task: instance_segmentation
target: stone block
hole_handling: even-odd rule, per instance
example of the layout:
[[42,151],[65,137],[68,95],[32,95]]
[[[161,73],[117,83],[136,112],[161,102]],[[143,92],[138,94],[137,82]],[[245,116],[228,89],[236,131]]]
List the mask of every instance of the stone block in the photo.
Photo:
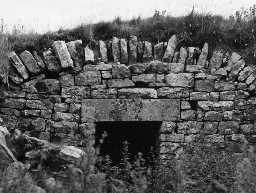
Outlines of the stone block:
[[23,51],[20,55],[20,57],[24,64],[27,68],[30,73],[32,74],[36,74],[40,73],[41,69],[40,68],[37,64],[37,62],[34,58],[33,55],[28,51],[27,50]]
[[162,87],[158,89],[157,90],[159,99],[160,98],[185,98],[189,97],[189,90],[186,88],[177,88],[179,87],[175,88],[166,87]]
[[221,135],[222,134],[231,134],[238,133],[239,131],[239,122],[231,121],[226,121],[224,122],[220,122],[219,125],[218,129]]
[[192,87],[194,83],[194,78],[192,74],[190,73],[180,73],[178,74],[170,73],[164,78],[166,78],[166,82],[169,86],[178,87]]
[[99,71],[85,71],[87,72],[82,72],[75,76],[75,85],[80,86],[86,86],[98,84],[101,82],[101,75]]
[[27,78],[28,80],[29,76],[28,72],[26,68],[23,64],[22,62],[15,52],[12,52],[8,54],[8,56],[10,60],[12,65],[17,71],[22,78],[26,80]]
[[187,122],[183,122],[177,123],[177,132],[181,134],[196,134],[200,132],[202,128],[203,124],[202,122],[192,121],[185,121]]
[[123,89],[119,89],[118,92],[118,98],[122,98],[123,99],[128,98],[126,99],[135,98],[145,98],[143,99],[157,98],[157,91],[155,89],[147,88],[125,88]]
[[71,74],[63,74],[62,76],[61,74],[59,79],[61,87],[75,86],[74,85],[74,76]]
[[147,62],[153,59],[152,50],[152,44],[150,42],[146,41],[145,40],[144,44],[143,59],[142,57],[143,62]]
[[134,82],[132,80],[128,79],[111,79],[109,80],[108,81],[108,86],[111,88],[118,88],[127,87],[131,87],[135,86]]
[[180,104],[179,100],[161,99],[146,99],[142,100],[138,99],[117,99],[119,100],[111,99],[85,99],[82,104],[82,121],[85,122],[92,120],[97,121],[172,121],[179,120],[180,114]]
[[213,111],[209,111],[205,113],[205,115],[204,120],[207,121],[221,121],[223,116],[221,112]]
[[118,38],[117,37],[113,37],[112,40],[112,47],[113,61],[115,62],[119,62],[120,60],[120,42]]
[[61,90],[59,81],[56,79],[42,79],[44,80],[39,80],[35,85],[36,90],[37,88],[37,92],[41,93],[52,94],[60,94],[60,90]]
[[129,78],[131,75],[129,68],[125,65],[123,64],[119,64],[121,65],[113,65],[112,70],[112,77],[115,79],[120,79]]
[[136,36],[131,35],[129,39],[129,63],[132,64],[136,63],[137,61],[137,51],[138,41]]
[[154,59],[157,60],[161,61],[164,53],[164,44],[165,43],[161,42],[155,45],[154,46]]
[[163,57],[163,61],[168,62],[172,62],[172,60],[174,56],[175,50],[178,43],[177,37],[178,36],[174,35],[169,39],[168,44]]
[[60,72],[61,68],[61,66],[58,61],[55,55],[54,55],[52,50],[50,49],[49,49],[45,51],[44,50],[43,55],[47,70],[51,72]]
[[54,41],[52,47],[53,45],[53,48],[57,56],[58,57],[62,68],[74,67],[73,62],[73,60],[72,60],[66,44],[64,41]]
[[148,66],[144,63],[135,63],[137,64],[133,64],[128,67],[131,73],[134,74],[141,74],[145,72],[147,67]]
[[195,91],[207,92],[211,92],[214,91],[214,82],[215,81],[211,80],[205,79],[207,80],[196,80],[195,83]]
[[126,39],[121,38],[120,41],[120,63],[125,64],[129,63],[128,62],[128,54],[127,47],[127,43]]

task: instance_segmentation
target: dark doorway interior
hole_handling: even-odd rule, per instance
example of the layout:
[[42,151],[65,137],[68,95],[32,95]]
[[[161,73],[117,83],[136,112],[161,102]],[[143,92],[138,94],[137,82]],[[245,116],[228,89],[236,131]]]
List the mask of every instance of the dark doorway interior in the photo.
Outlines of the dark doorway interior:
[[[150,162],[154,152],[154,156],[158,154],[159,148],[159,140],[158,142],[159,137],[159,133],[161,125],[161,122],[97,122],[96,125],[96,137],[95,135],[96,143],[96,147],[99,147],[100,151],[99,150],[100,156],[104,156],[109,155],[112,161],[113,165],[120,163],[122,156],[122,151],[124,142],[128,141],[128,146],[129,158],[133,161],[139,152],[143,154],[143,158],[145,158],[146,162],[150,160]],[[100,141],[104,133],[108,134],[104,139],[102,144]]]

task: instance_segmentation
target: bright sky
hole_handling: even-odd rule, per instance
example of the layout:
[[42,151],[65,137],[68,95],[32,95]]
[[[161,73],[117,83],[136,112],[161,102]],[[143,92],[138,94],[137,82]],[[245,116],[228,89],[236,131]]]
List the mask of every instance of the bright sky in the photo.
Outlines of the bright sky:
[[31,30],[42,32],[59,29],[60,27],[67,28],[73,27],[79,24],[84,23],[95,22],[104,20],[105,21],[111,20],[117,16],[119,16],[124,19],[128,19],[134,16],[141,16],[143,17],[152,16],[155,10],[166,10],[168,14],[175,16],[183,15],[190,12],[194,4],[196,10],[228,16],[243,7],[247,8],[252,5],[256,4],[256,0],[0,0],[0,18],[4,18],[4,23],[10,27],[10,25],[24,25],[26,31]]

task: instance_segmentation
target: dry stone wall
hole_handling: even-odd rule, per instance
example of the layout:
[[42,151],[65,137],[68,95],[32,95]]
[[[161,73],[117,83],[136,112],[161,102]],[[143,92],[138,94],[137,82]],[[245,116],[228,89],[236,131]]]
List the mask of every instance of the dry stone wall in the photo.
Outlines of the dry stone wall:
[[83,48],[81,40],[66,43],[62,41],[55,41],[51,47],[40,55],[35,52],[24,51],[19,56],[14,52],[9,53],[10,65],[10,71],[9,75],[10,87],[1,90],[1,106],[0,111],[1,115],[9,125],[10,130],[17,128],[30,135],[56,143],[74,145],[83,147],[88,141],[94,144],[95,122],[106,121],[162,121],[159,138],[161,155],[166,158],[177,151],[182,144],[195,140],[199,135],[203,135],[206,142],[212,143],[229,144],[238,152],[241,144],[245,142],[252,144],[256,142],[256,127],[255,123],[256,113],[256,97],[255,93],[256,83],[256,70],[254,66],[247,65],[238,53],[227,54],[220,50],[216,50],[209,56],[207,42],[201,49],[193,47],[177,49],[178,40],[174,34],[167,43],[163,42],[154,45],[147,41],[143,42],[133,35],[127,40],[114,37],[110,42],[97,41],[94,46],[88,45]]

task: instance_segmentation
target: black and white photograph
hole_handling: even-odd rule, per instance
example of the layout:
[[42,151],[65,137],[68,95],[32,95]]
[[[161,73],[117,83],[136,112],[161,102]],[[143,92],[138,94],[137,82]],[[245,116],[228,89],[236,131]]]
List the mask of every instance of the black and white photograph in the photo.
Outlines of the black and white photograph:
[[256,0],[103,0],[0,0],[0,193],[256,193]]

